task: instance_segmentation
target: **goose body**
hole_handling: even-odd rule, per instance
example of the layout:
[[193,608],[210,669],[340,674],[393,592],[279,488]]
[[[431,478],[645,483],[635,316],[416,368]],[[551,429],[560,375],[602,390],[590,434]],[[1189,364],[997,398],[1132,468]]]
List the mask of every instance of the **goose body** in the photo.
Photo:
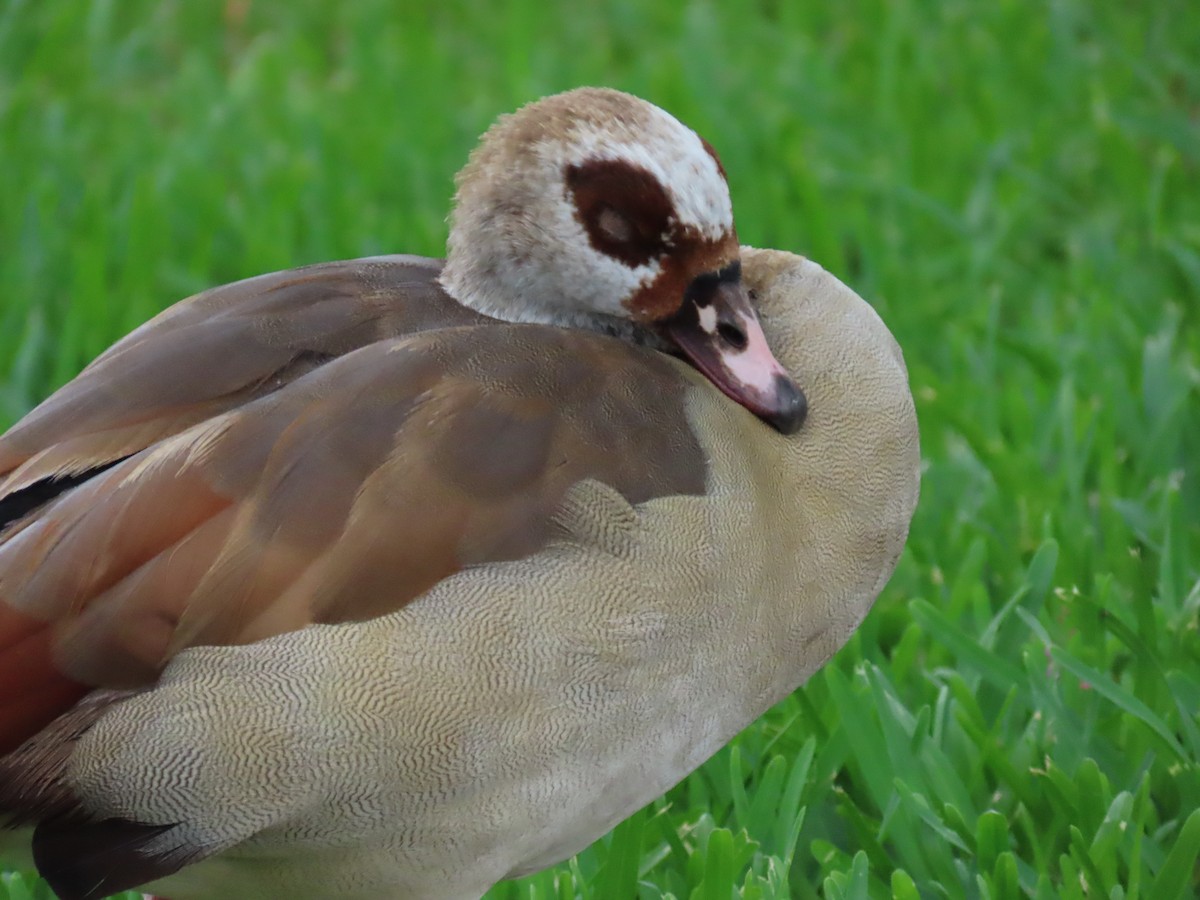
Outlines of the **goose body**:
[[[143,883],[175,900],[228,896],[463,898],[571,855],[692,770],[762,711],[804,681],[852,632],[893,569],[918,495],[917,432],[901,354],[875,313],[837,280],[797,256],[727,247],[720,190],[672,203],[681,225],[659,256],[628,266],[656,210],[598,208],[587,178],[612,178],[603,165],[575,182],[577,225],[639,276],[579,263],[616,290],[573,294],[559,323],[542,302],[566,283],[498,290],[486,304],[467,285],[525,281],[481,264],[387,257],[308,267],[222,287],[171,309],[122,341],[0,439],[0,742],[0,802],[16,852],[27,852],[63,898],[94,898]],[[456,217],[488,208],[466,180]],[[617,138],[600,142],[600,160],[629,159],[632,151]],[[717,316],[741,329],[731,346],[718,340]],[[534,299],[522,314],[503,299],[523,292]],[[814,411],[798,434],[794,432],[805,393]],[[706,166],[704,147],[676,164]],[[595,158],[567,156],[559,175]],[[670,184],[671,165],[642,168]],[[680,347],[692,366],[660,351]]]

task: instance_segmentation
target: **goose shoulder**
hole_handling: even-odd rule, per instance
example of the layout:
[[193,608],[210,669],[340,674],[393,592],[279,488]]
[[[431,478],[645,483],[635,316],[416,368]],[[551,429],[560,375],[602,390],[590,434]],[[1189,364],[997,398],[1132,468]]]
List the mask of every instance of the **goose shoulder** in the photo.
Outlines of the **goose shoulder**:
[[0,528],[55,491],[46,479],[76,479],[210,418],[265,395],[329,361],[370,343],[426,330],[481,322],[484,318],[450,299],[437,282],[443,262],[414,256],[387,256],[319,264],[255,277],[214,288],[176,304],[113,345],[0,438]]

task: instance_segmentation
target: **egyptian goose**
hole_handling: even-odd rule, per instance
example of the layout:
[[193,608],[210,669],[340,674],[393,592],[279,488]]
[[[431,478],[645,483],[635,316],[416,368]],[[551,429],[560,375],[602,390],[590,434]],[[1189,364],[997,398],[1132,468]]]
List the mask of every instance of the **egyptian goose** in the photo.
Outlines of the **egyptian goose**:
[[[9,814],[9,848],[29,853],[62,898],[93,898],[145,883],[177,900],[223,896],[466,898],[570,855],[684,775],[823,662],[852,631],[891,572],[918,492],[916,427],[901,354],[872,310],[815,265],[786,255],[746,251],[714,250],[686,227],[726,208],[672,198],[671,243],[649,263],[620,262],[659,273],[623,283],[611,242],[639,231],[643,207],[621,203],[620,182],[604,182],[600,203],[570,184],[580,140],[609,161],[638,159],[661,185],[676,181],[652,154],[599,128],[624,95],[585,91],[563,107],[582,123],[568,137],[523,112],[494,127],[462,175],[447,265],[401,256],[313,267],[222,287],[171,309],[122,341],[0,439],[0,510],[8,524],[0,543],[0,808]],[[507,203],[485,176],[513,156],[557,155],[562,213],[546,182],[514,173]],[[804,405],[789,373],[802,373],[816,412],[800,434],[787,438],[717,392],[695,369],[781,431],[795,431]],[[523,265],[486,247],[504,234]],[[697,368],[657,351],[671,339]],[[489,299],[471,293],[480,283],[507,285]],[[582,280],[554,282],[555,260]],[[766,337],[747,300],[758,291]],[[540,242],[565,245],[539,263]],[[611,290],[587,295],[598,278]]]

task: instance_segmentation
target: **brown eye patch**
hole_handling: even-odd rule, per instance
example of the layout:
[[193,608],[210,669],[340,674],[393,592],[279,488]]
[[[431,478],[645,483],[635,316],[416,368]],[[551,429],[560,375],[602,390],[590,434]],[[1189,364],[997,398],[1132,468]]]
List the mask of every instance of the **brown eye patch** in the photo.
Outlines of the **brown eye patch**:
[[565,182],[576,209],[576,215],[595,249],[633,268],[645,264],[665,252],[674,209],[663,187],[651,173],[627,162],[615,160],[592,160],[565,168]]

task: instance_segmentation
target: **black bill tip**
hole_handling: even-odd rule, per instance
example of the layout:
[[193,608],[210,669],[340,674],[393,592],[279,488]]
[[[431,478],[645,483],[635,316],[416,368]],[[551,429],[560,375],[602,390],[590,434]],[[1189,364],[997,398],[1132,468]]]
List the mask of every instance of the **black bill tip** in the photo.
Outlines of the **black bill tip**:
[[776,407],[761,417],[785,436],[795,434],[802,426],[807,416],[808,408],[807,398],[800,387],[792,380],[782,375],[776,375],[775,380],[776,396]]

